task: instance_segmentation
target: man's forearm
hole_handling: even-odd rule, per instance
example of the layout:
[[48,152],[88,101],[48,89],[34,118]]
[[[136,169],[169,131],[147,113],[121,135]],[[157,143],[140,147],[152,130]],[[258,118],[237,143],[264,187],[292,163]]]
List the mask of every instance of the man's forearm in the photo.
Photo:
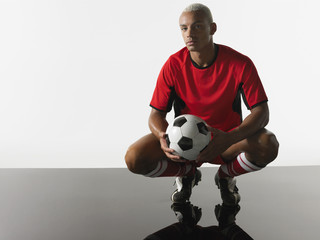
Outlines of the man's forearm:
[[167,113],[158,111],[159,110],[152,109],[151,113],[149,117],[149,127],[152,133],[159,139],[160,139],[160,136],[161,132],[165,132],[167,128],[168,124],[167,120],[166,119],[166,114]]
[[251,112],[238,127],[229,133],[230,135],[231,141],[233,144],[242,140],[252,135],[267,125],[269,120],[269,111],[267,103],[264,103],[251,110]]

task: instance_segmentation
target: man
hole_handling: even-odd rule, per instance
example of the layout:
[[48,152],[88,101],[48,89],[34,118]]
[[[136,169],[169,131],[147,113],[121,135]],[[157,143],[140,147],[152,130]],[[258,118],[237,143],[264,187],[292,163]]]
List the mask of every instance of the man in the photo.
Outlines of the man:
[[[150,105],[152,108],[149,119],[149,126],[152,133],[143,137],[129,147],[125,157],[128,169],[134,173],[144,175],[149,177],[176,176],[177,189],[171,196],[172,202],[184,202],[190,199],[192,189],[201,179],[201,173],[197,168],[205,162],[221,165],[215,177],[215,182],[220,191],[223,204],[234,206],[240,201],[240,197],[234,176],[259,170],[263,168],[277,157],[279,144],[274,134],[264,128],[269,120],[268,100],[255,67],[251,60],[247,57],[228,47],[213,42],[213,36],[216,31],[217,27],[213,20],[209,8],[201,4],[192,4],[183,11],[179,19],[179,24],[186,47],[169,57],[160,72]],[[199,155],[196,161],[187,161],[173,154],[174,150],[168,148],[165,138],[165,134],[167,126],[166,115],[171,109],[174,104],[175,116],[183,114],[193,114],[205,120],[213,137],[206,149]],[[240,97],[241,93],[250,113],[246,118],[242,120]]]

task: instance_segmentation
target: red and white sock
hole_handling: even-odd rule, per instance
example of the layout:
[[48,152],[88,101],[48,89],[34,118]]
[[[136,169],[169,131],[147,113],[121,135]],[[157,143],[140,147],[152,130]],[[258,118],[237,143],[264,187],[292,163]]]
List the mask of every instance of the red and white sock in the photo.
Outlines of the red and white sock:
[[259,167],[255,165],[249,161],[248,160],[245,155],[245,153],[240,153],[234,161],[221,165],[218,171],[219,176],[220,178],[229,177],[233,177],[241,175],[247,173],[257,171],[262,169],[262,167]]
[[194,162],[195,161],[183,163],[175,162],[167,159],[163,159],[165,160],[159,161],[157,166],[154,170],[144,176],[149,177],[159,177],[178,176],[186,176],[194,174],[196,169],[196,166]]

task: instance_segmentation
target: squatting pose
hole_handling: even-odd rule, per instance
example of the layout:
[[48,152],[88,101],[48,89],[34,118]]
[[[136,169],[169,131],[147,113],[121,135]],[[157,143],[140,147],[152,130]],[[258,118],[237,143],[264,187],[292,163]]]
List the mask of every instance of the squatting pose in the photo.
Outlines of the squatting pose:
[[[236,205],[240,201],[240,197],[234,176],[260,170],[277,157],[279,144],[274,134],[265,128],[269,120],[268,99],[254,64],[248,57],[227,46],[214,43],[213,38],[217,28],[209,8],[201,4],[193,4],[184,9],[179,19],[179,24],[186,47],[170,56],[163,66],[157,80],[156,86],[150,103],[151,109],[149,120],[149,125],[151,133],[143,137],[131,145],[126,153],[125,160],[129,170],[135,173],[150,177],[176,176],[177,189],[171,196],[172,202],[184,202],[189,200],[193,188],[201,179],[201,172],[197,169],[204,163],[219,164],[220,166],[215,176],[215,182],[220,190],[222,200],[224,205]],[[168,124],[166,116],[173,106],[176,116],[183,114],[193,114],[205,120],[208,125],[213,137],[208,146],[200,154],[195,161],[187,161],[179,156],[173,154],[175,150],[168,148],[165,138],[165,134]],[[241,95],[250,113],[246,118],[242,120],[241,105]]]

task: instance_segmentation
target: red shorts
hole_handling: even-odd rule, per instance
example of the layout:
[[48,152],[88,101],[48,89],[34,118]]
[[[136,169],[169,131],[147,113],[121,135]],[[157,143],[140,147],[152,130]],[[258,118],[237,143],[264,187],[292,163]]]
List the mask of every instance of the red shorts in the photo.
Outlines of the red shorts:
[[211,161],[210,161],[199,163],[196,164],[196,167],[200,167],[203,163],[207,163],[221,165],[225,163],[221,157],[220,155],[214,159]]

